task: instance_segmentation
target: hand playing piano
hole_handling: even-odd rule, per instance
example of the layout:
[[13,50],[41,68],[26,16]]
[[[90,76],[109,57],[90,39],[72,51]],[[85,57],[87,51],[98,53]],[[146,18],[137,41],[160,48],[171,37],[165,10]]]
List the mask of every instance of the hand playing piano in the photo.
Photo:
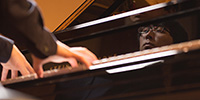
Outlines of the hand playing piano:
[[78,67],[77,60],[83,63],[88,67],[91,66],[93,61],[97,60],[96,54],[95,56],[91,51],[90,51],[87,49],[83,47],[73,47],[71,48],[64,44],[59,41],[55,42],[57,43],[57,52],[56,54],[45,59],[41,59],[33,55],[32,54],[33,64],[34,70],[35,70],[38,76],[42,78],[43,76],[43,70],[42,66],[46,63],[51,62],[59,63],[64,62],[68,62],[70,63],[72,67]]
[[11,78],[19,77],[18,76],[18,71],[20,71],[22,75],[27,75],[33,73],[35,73],[33,69],[26,59],[21,53],[15,45],[13,45],[13,49],[12,50],[10,59],[5,63],[1,63],[3,67],[1,79],[1,81],[5,81],[7,79],[8,71],[11,70]]

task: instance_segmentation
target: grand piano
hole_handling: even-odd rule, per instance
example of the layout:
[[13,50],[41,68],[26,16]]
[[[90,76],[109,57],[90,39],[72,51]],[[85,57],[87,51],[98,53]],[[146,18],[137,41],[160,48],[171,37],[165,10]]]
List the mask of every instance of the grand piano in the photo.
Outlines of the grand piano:
[[[197,0],[173,0],[169,2],[161,3],[153,5],[149,5],[145,0],[137,0],[134,2],[131,0],[86,0],[86,2],[78,9],[68,18],[54,31],[55,36],[60,40],[70,46],[83,46],[94,52],[99,57],[98,61],[93,62],[93,64],[89,69],[80,63],[80,66],[76,68],[71,68],[67,62],[57,64],[53,63],[49,63],[44,66],[44,78],[39,79],[35,78],[35,73],[27,76],[20,76],[15,79],[9,79],[1,83],[5,86],[5,87],[19,91],[43,100],[94,100],[131,100],[135,99],[140,100],[167,100],[171,99],[192,100],[200,100],[200,69],[199,65],[200,51],[200,33],[198,30],[200,26],[199,14],[200,10],[200,2]],[[188,34],[188,41],[145,50],[139,52],[138,33],[138,28],[141,26],[157,23],[171,21],[171,20],[179,22]],[[30,55],[28,52],[24,51],[24,53],[31,63]]]

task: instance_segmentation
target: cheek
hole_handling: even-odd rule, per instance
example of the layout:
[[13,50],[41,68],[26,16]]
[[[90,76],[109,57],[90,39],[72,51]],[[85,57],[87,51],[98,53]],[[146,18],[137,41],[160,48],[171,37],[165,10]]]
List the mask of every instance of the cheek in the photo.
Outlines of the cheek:
[[139,38],[139,43],[140,49],[144,43],[142,42],[144,42],[144,38],[142,37]]
[[156,42],[157,47],[158,46],[162,46],[166,45],[173,44],[173,40],[171,36],[169,35],[158,35],[155,40]]

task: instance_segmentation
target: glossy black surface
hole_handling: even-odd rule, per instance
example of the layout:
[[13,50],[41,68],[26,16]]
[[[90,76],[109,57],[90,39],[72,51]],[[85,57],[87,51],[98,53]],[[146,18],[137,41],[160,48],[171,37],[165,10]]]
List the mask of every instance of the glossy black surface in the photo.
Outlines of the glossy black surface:
[[[5,86],[7,87],[15,89],[46,100],[64,100],[68,99],[83,100],[131,100],[135,99],[140,100],[165,100],[175,99],[190,100],[199,99],[200,88],[199,71],[199,49],[187,52],[164,58],[165,62],[163,63],[157,63],[140,69],[124,72],[112,74],[108,74],[106,70],[118,67],[132,66],[139,63],[143,63],[161,59],[154,59],[140,62],[132,63],[94,70],[88,70],[40,79],[19,83],[7,85]],[[189,41],[199,39],[200,34],[198,30],[200,26],[199,21],[200,4],[198,0],[184,0],[177,3],[170,2],[146,7],[149,9],[141,8],[136,8],[132,10],[112,16],[111,12],[110,17],[94,20],[93,23],[85,27],[85,23],[78,24],[68,27],[64,30],[60,30],[54,33],[58,39],[64,42],[70,46],[85,46],[93,52],[100,58],[123,54],[138,51],[138,27],[151,24],[153,23],[164,22],[171,20],[176,20],[182,25],[187,32],[189,37]],[[59,66],[59,64],[54,64],[52,65],[47,65],[43,68],[49,68],[53,66]]]

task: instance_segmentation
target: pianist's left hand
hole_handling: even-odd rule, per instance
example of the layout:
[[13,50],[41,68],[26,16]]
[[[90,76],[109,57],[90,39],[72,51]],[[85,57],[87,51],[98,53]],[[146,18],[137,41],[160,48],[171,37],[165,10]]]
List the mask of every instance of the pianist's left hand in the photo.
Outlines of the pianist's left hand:
[[11,56],[7,62],[5,63],[1,63],[3,67],[1,79],[1,81],[5,81],[7,79],[8,71],[11,70],[11,78],[14,78],[18,76],[18,71],[20,71],[22,75],[27,75],[33,73],[35,73],[33,69],[26,59],[23,55],[14,44],[13,46],[13,50],[12,48]]

